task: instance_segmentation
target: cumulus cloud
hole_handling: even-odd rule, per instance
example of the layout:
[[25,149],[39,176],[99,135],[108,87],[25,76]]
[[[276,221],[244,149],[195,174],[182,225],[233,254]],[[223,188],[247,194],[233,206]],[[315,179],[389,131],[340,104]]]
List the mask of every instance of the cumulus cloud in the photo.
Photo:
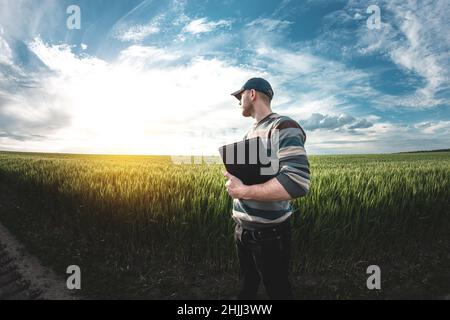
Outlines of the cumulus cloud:
[[[42,91],[46,93],[39,96],[26,93],[27,101],[7,102],[2,109],[0,145],[9,148],[23,148],[54,151],[120,153],[195,154],[216,154],[218,145],[238,139],[251,123],[250,119],[242,120],[235,102],[228,94],[257,72],[251,69],[238,68],[218,59],[209,59],[198,57],[179,65],[165,66],[161,63],[178,57],[160,48],[140,46],[133,46],[123,49],[116,62],[107,62],[98,58],[75,54],[71,45],[51,45],[38,38],[28,45],[52,73],[47,77],[41,79]],[[35,130],[37,122],[47,127],[53,126],[53,130],[46,132]],[[47,139],[32,139],[33,135],[45,135]],[[12,142],[19,139],[22,143],[18,145]],[[239,128],[231,132],[231,128]]]
[[416,128],[420,130],[424,133],[427,134],[438,134],[436,133],[443,134],[450,134],[450,121],[429,121],[425,122],[422,122],[415,125]]
[[371,122],[366,119],[358,119],[352,116],[346,114],[342,114],[338,116],[325,115],[318,113],[314,113],[307,119],[299,121],[305,130],[309,130],[313,131],[319,129],[333,130],[336,129],[343,129],[343,128],[352,130],[357,129],[369,128],[373,126]]
[[444,131],[432,131],[430,130],[426,133],[415,125],[407,125],[399,123],[383,122],[378,122],[372,126],[356,134],[353,130],[339,130],[339,135],[333,130],[320,130],[306,131],[308,137],[306,145],[307,149],[310,153],[335,153],[339,154],[344,153],[350,154],[355,153],[389,153],[403,151],[414,151],[440,149],[450,147],[450,135]]
[[359,119],[348,127],[350,129],[360,129],[372,127],[374,125],[371,122],[366,119]]

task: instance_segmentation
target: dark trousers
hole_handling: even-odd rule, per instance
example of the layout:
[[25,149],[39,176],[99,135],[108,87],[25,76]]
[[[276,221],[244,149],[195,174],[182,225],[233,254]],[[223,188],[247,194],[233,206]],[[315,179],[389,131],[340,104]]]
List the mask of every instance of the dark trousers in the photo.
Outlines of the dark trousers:
[[290,259],[291,247],[291,233],[290,218],[275,228],[266,228],[258,230],[244,230],[240,224],[236,224],[235,231],[235,240],[240,269],[240,280],[241,286],[237,299],[255,299],[261,279],[268,295],[270,299],[292,299],[292,292],[289,280]]

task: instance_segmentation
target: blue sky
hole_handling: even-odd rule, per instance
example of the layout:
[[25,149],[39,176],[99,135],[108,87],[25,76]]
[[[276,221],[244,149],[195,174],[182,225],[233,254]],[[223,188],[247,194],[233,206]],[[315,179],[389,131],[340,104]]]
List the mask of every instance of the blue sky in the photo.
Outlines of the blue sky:
[[[312,154],[347,153],[373,153],[450,148],[450,33],[450,3],[446,1],[241,1],[128,1],[116,0],[62,1],[0,0],[0,150],[63,152],[155,154],[215,154],[218,146],[241,138],[254,120],[240,116],[237,100],[229,95],[251,77],[261,76],[269,80],[274,88],[273,110],[299,121],[307,133],[306,150]],[[80,7],[80,29],[69,29],[66,22],[71,15],[65,11],[71,4]],[[375,28],[368,27],[373,11],[366,12],[370,4],[380,9],[381,23]]]

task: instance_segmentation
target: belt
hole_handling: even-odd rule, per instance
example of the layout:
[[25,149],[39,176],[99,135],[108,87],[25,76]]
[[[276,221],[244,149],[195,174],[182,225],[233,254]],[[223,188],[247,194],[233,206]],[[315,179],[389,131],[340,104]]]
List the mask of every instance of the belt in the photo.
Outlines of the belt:
[[278,237],[285,232],[290,229],[290,218],[287,219],[287,220],[277,225],[272,226],[254,230],[244,229],[243,229],[242,233],[242,237],[246,235],[256,241],[258,240],[262,240],[272,238],[276,238]]

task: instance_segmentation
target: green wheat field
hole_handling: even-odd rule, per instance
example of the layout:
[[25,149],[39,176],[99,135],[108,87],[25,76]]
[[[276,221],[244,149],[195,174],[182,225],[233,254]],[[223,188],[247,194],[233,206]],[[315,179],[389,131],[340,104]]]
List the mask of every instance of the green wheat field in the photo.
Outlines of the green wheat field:
[[[45,264],[64,277],[68,265],[79,265],[82,271],[82,295],[90,298],[209,299],[229,299],[236,293],[238,284],[236,255],[233,240],[234,225],[231,216],[231,201],[224,187],[223,166],[218,164],[173,164],[169,156],[114,156],[0,152],[0,221]],[[301,299],[318,298],[344,299],[351,298],[436,298],[450,294],[449,256],[450,232],[450,152],[400,154],[319,156],[310,156],[312,187],[308,196],[294,200],[292,279],[296,297]],[[368,290],[366,268],[371,264],[380,265],[382,280],[382,290]]]

